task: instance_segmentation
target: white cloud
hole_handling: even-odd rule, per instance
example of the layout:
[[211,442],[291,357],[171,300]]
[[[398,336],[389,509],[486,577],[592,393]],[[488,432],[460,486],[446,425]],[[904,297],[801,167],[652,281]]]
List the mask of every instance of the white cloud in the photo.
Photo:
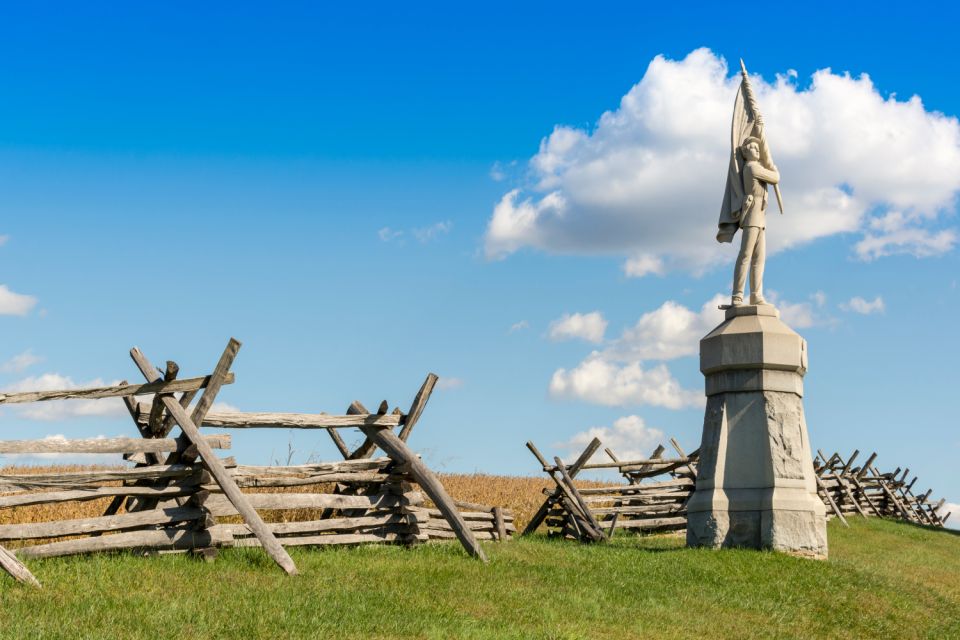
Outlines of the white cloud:
[[548,329],[548,337],[554,341],[562,341],[574,339],[581,339],[596,344],[602,342],[608,324],[600,312],[596,311],[585,314],[577,313],[571,314],[567,313],[551,323]]
[[885,310],[885,304],[881,296],[877,296],[874,300],[868,301],[859,296],[851,298],[847,303],[840,305],[843,309],[865,315],[869,315],[875,313],[883,313]]
[[[527,164],[529,187],[510,189],[494,208],[485,237],[485,253],[491,259],[501,258],[525,246],[551,252],[624,255],[626,274],[638,276],[675,270],[697,272],[734,258],[736,249],[713,241],[728,163],[730,116],[740,73],[730,74],[725,60],[701,48],[679,62],[656,56],[640,81],[622,98],[618,109],[604,113],[591,131],[558,125]],[[863,234],[853,251],[863,259],[872,259],[894,253],[908,253],[922,257],[950,251],[956,241],[956,230],[942,227],[942,214],[953,210],[960,185],[960,121],[925,109],[918,96],[905,101],[883,97],[866,74],[854,77],[825,69],[814,73],[809,87],[801,88],[790,72],[770,83],[754,76],[752,83],[764,113],[771,148],[783,176],[786,216],[770,215],[767,241],[770,254],[829,235],[852,232]]]
[[379,239],[384,242],[396,242],[402,246],[408,234],[422,244],[426,244],[437,239],[441,236],[449,234],[453,227],[452,221],[441,221],[425,227],[414,228],[407,231],[394,229],[390,227],[384,227],[378,230],[378,235]]
[[527,329],[530,327],[529,322],[525,320],[520,321],[515,323],[510,327],[509,332],[510,333]]
[[25,316],[37,304],[37,299],[33,296],[21,294],[12,291],[5,285],[0,285],[0,315],[10,315]]
[[667,301],[656,310],[643,314],[634,326],[625,330],[619,339],[613,342],[606,351],[606,355],[621,361],[636,360],[668,360],[698,353],[700,339],[724,320],[724,313],[717,307],[721,304],[730,302],[723,294],[717,294],[700,308],[697,313],[673,301]]
[[442,221],[433,224],[427,227],[412,229],[412,235],[421,243],[427,243],[436,239],[440,236],[448,234],[453,229],[453,223],[450,221]]
[[211,406],[210,411],[213,413],[241,413],[241,410],[236,406],[226,402],[219,401],[215,401]]
[[507,163],[503,163],[499,161],[494,162],[490,170],[489,175],[493,181],[500,182],[505,180],[515,173],[518,163],[517,159]]
[[654,255],[646,254],[639,254],[630,258],[625,262],[623,267],[625,275],[637,278],[652,274],[657,275],[663,275],[665,271],[665,266],[662,259]]
[[438,389],[452,390],[461,388],[466,383],[463,379],[455,377],[440,377],[436,385]]
[[960,529],[960,504],[947,502],[943,505],[938,513],[941,517],[945,517],[947,514],[951,514],[950,517],[945,526],[948,528],[956,529]]
[[395,230],[389,227],[382,227],[378,232],[378,236],[381,241],[385,242],[389,242],[401,238],[405,233],[402,231]]
[[4,246],[9,239],[9,235],[0,235],[0,246]]
[[640,362],[631,362],[622,366],[605,358],[600,352],[594,352],[572,370],[559,369],[554,372],[549,385],[550,394],[557,398],[575,399],[607,406],[637,406],[642,405],[659,406],[672,409],[703,406],[703,393],[683,389],[664,363],[645,370]]
[[592,427],[584,431],[576,433],[569,440],[556,444],[555,446],[569,451],[571,456],[576,457],[585,449],[594,438],[599,438],[605,447],[610,448],[619,459],[625,461],[641,459],[646,459],[657,445],[663,441],[665,433],[655,428],[648,427],[640,416],[631,415],[616,419],[611,427]]
[[[19,416],[28,419],[42,421],[53,421],[79,417],[129,415],[120,397],[97,399],[45,401],[20,405],[10,405]],[[71,378],[55,373],[48,373],[38,376],[25,378],[7,387],[4,391],[11,393],[30,391],[68,390],[80,388],[106,386],[117,382],[107,383],[98,378],[81,384],[75,383]]]
[[21,353],[0,364],[0,372],[9,373],[16,373],[21,372],[35,364],[40,363],[43,359],[35,355],[29,349]]

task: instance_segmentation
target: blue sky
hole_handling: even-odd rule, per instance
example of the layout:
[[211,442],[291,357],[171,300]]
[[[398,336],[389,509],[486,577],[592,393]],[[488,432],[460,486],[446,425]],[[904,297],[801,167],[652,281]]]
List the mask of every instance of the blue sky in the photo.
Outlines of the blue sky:
[[[952,468],[960,449],[956,428],[958,265],[955,237],[960,147],[955,136],[960,90],[947,73],[957,16],[875,4],[763,8],[760,22],[725,7],[689,5],[653,10],[638,5],[484,4],[471,10],[445,5],[339,7],[273,3],[270,8],[236,3],[147,6],[39,3],[4,9],[0,26],[0,235],[0,283],[19,296],[3,296],[0,384],[109,381],[138,376],[125,352],[137,344],[156,362],[175,358],[186,374],[209,371],[231,334],[245,343],[235,366],[238,381],[220,399],[243,410],[342,411],[353,400],[408,405],[428,370],[444,378],[411,442],[436,468],[526,475],[537,468],[522,443],[531,438],[546,452],[565,453],[592,427],[627,449],[673,436],[691,450],[699,441],[703,407],[679,391],[702,391],[693,339],[681,332],[664,352],[653,353],[659,322],[688,322],[688,333],[711,321],[709,301],[727,290],[734,248],[712,240],[727,165],[713,153],[728,143],[729,131],[712,119],[729,120],[735,77],[721,65],[744,57],[758,84],[774,155],[780,162],[788,214],[771,220],[768,237],[781,247],[768,261],[767,284],[810,345],[805,405],[813,445],[827,450],[878,452],[881,468],[908,466],[948,501],[960,503],[960,481]],[[0,438],[129,434],[129,420],[104,410],[60,408],[38,416],[4,410]],[[237,456],[263,462],[285,457],[289,441],[297,459],[337,456],[324,433],[236,434]],[[571,380],[591,362],[636,383],[613,396]],[[645,188],[643,154],[673,162],[670,179]],[[565,199],[564,216],[543,203],[554,191]],[[505,235],[491,231],[498,206],[508,224]],[[524,202],[536,220],[519,228]],[[854,128],[887,135],[874,141]]]

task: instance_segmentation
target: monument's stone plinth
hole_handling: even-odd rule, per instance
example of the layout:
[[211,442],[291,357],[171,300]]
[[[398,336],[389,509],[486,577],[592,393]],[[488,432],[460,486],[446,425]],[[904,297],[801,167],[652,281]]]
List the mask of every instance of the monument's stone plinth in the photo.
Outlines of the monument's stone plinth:
[[825,507],[818,496],[802,402],[803,378],[807,368],[806,341],[780,320],[778,311],[772,305],[746,305],[728,308],[725,321],[700,341],[701,372],[705,375],[707,398],[696,489],[688,504],[687,546],[764,548],[817,558],[827,558]]

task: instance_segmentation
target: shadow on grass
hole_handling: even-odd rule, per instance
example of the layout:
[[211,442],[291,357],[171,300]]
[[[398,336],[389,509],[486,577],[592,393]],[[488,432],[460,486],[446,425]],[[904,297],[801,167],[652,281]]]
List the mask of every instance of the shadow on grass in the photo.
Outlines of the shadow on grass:
[[905,521],[897,521],[902,524],[914,528],[939,534],[944,534],[952,536],[960,536],[960,530],[922,524]]

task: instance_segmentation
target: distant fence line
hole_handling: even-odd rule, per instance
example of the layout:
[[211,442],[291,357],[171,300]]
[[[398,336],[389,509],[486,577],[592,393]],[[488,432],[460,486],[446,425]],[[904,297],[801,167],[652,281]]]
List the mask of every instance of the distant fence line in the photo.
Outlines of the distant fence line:
[[[596,437],[574,462],[567,466],[557,457],[550,463],[531,441],[526,445],[554,484],[554,489],[544,489],[545,500],[523,532],[526,536],[544,525],[548,534],[585,542],[600,542],[608,539],[616,529],[642,533],[686,530],[687,524],[686,505],[695,488],[699,450],[686,454],[672,437],[670,442],[678,457],[670,459],[662,457],[666,447],[659,445],[647,459],[621,460],[608,448],[604,449],[611,462],[590,463],[592,458],[603,444]],[[853,514],[897,519],[925,526],[943,527],[951,514],[941,512],[946,500],[930,501],[932,489],[920,494],[912,493],[917,477],[908,482],[909,469],[883,473],[875,467],[876,453],[872,454],[861,467],[852,466],[859,453],[855,451],[846,460],[836,453],[828,457],[819,450],[814,462],[819,495],[826,505],[828,518],[836,517],[847,527],[846,516]],[[615,469],[624,481],[614,485],[595,487],[578,486],[575,480],[583,470]]]

